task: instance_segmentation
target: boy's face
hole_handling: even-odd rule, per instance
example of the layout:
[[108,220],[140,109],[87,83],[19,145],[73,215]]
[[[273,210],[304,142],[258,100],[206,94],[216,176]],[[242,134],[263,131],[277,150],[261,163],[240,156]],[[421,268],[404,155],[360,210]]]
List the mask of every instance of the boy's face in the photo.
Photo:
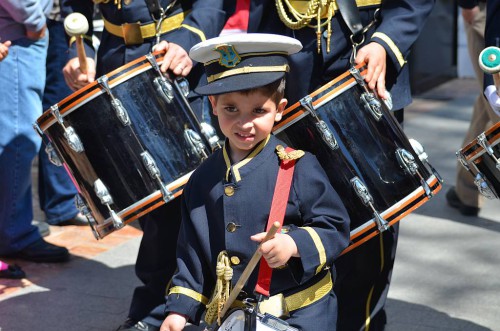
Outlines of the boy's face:
[[259,143],[271,133],[274,123],[280,120],[284,109],[287,103],[287,99],[282,99],[278,104],[260,91],[256,90],[246,94],[235,92],[218,95],[217,97],[209,96],[210,101],[212,105],[214,115],[218,117],[218,122],[223,133],[228,138],[231,150],[231,159],[236,162],[242,159]]

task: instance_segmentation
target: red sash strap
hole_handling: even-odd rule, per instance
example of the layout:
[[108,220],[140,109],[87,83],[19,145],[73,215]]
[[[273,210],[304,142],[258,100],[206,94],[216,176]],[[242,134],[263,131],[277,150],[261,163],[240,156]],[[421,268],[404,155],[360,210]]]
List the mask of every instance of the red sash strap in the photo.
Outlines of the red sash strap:
[[[294,168],[296,160],[282,160],[279,169],[269,217],[266,229],[268,232],[273,223],[277,221],[281,224],[283,224],[286,208],[290,191]],[[255,292],[263,295],[269,298],[269,292],[272,273],[272,268],[270,268],[266,260],[262,256],[260,263],[258,277]],[[286,151],[288,152],[293,151],[293,149],[287,147]],[[278,230],[278,233],[281,229],[281,226]]]

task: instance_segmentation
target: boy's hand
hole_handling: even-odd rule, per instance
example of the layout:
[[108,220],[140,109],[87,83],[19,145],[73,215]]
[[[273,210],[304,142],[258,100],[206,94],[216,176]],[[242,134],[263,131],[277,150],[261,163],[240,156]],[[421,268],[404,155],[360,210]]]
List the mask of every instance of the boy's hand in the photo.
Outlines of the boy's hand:
[[370,88],[371,89],[376,91],[379,97],[383,99],[387,99],[385,83],[386,69],[386,52],[383,46],[375,42],[371,42],[358,50],[354,63],[359,64],[363,62],[367,63],[367,72],[365,80]]
[[183,315],[175,313],[169,313],[169,314],[162,324],[160,328],[160,331],[178,331],[183,330],[187,322],[187,318]]
[[493,85],[488,85],[490,86],[487,86],[484,92],[484,94],[486,97],[491,107],[494,111],[496,114],[500,116],[500,97],[497,92],[497,88]]
[[[285,234],[281,234],[277,233],[274,238],[269,240],[262,244],[260,251],[270,267],[273,268],[277,268],[282,266],[286,264],[291,257],[300,257],[295,241],[289,235]],[[264,238],[267,233],[264,232],[251,236],[251,240],[258,242],[261,242]]]

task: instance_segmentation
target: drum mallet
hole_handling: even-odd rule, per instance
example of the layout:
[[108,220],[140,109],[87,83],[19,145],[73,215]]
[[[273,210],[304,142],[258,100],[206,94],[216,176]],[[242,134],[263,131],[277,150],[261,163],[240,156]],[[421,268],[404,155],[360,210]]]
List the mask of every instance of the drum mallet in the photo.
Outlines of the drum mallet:
[[263,243],[273,238],[277,231],[281,226],[280,222],[274,222],[272,226],[266,234],[265,238],[261,242],[258,247],[256,251],[242,273],[236,284],[232,290],[228,299],[225,303],[221,312],[221,316],[225,315],[239,294],[241,290],[246,283],[252,272],[260,260],[262,256],[260,249]]
[[64,27],[67,34],[72,37],[75,37],[77,52],[80,65],[80,69],[82,73],[87,74],[87,63],[85,51],[83,41],[83,37],[87,32],[89,28],[88,22],[86,18],[83,14],[76,12],[70,14],[65,18],[64,23]]
[[482,50],[479,56],[479,65],[484,72],[493,76],[494,82],[496,89],[498,95],[500,96],[500,47],[491,46]]

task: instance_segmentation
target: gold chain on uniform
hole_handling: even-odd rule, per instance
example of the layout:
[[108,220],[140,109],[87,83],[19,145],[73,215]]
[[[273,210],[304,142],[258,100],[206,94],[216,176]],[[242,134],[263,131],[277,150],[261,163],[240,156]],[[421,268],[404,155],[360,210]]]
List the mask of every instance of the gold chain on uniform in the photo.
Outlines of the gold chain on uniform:
[[[105,4],[110,2],[110,0],[94,0],[92,1],[96,4],[105,3]],[[114,4],[116,5],[118,9],[121,9],[121,0],[114,0]]]
[[[296,30],[307,26],[308,27],[316,28],[317,40],[317,48],[319,53],[321,49],[321,27],[327,25],[327,52],[330,52],[330,40],[332,32],[331,25],[331,20],[334,14],[334,4],[335,0],[308,0],[308,7],[305,13],[301,13],[296,10],[290,2],[290,0],[276,0],[277,11],[281,20],[288,28]],[[321,18],[325,13],[327,13],[327,17],[325,21],[321,23]],[[310,24],[312,19],[316,18],[317,23],[314,25]],[[288,15],[287,11],[293,16],[292,18]]]

